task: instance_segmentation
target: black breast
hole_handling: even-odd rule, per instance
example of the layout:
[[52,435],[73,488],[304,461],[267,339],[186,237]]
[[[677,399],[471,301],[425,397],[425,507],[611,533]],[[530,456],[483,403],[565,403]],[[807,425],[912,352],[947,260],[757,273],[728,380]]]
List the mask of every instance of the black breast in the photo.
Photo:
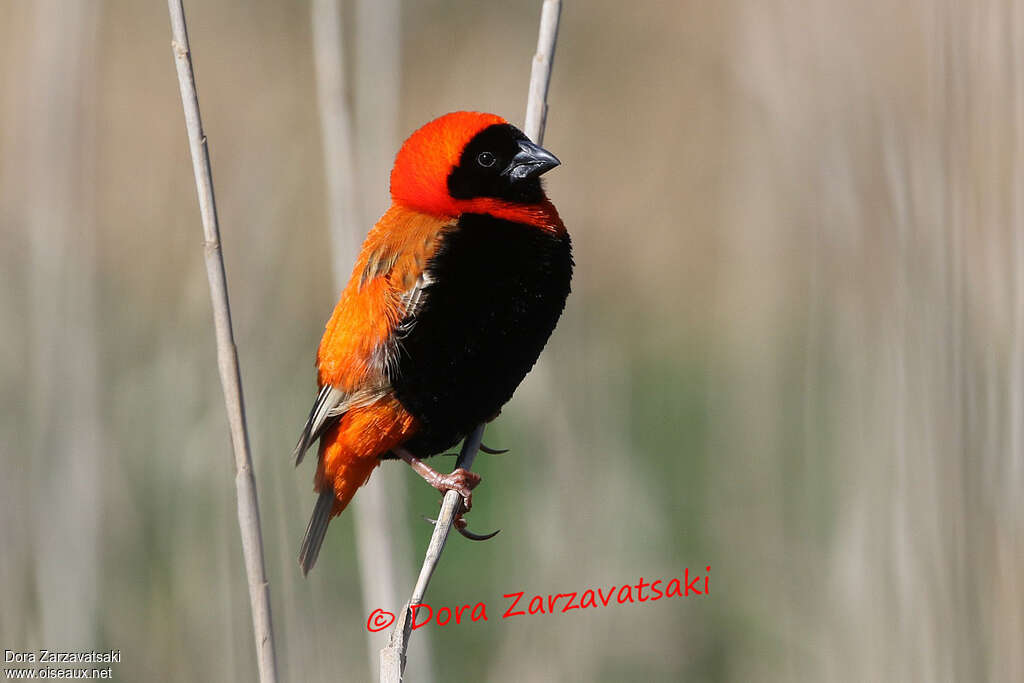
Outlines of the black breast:
[[568,234],[556,235],[535,227],[479,214],[466,214],[445,236],[426,270],[432,279],[426,287],[424,300],[402,339],[391,383],[401,404],[423,424],[423,428],[405,447],[423,458],[451,447],[480,423],[492,417],[507,402],[536,361],[559,319],[569,292],[573,265]]

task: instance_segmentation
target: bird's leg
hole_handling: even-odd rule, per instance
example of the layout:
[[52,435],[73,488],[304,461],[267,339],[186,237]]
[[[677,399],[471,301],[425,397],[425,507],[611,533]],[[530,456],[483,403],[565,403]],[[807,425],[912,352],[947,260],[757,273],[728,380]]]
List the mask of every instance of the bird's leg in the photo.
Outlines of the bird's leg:
[[463,506],[465,513],[471,509],[472,501],[472,491],[481,481],[480,475],[468,470],[460,468],[448,474],[442,474],[438,472],[404,448],[397,448],[393,451],[428,483],[442,493],[451,490],[457,491],[463,499]]
[[[490,539],[497,534],[500,530],[484,535],[475,534],[467,529],[467,524],[463,515],[470,510],[472,502],[472,490],[482,481],[479,474],[460,468],[447,475],[441,474],[403,448],[397,448],[392,451],[410,465],[414,471],[432,486],[443,493],[449,490],[457,491],[462,497],[459,510],[454,519],[453,524],[459,533],[470,540],[481,541]],[[436,519],[424,518],[432,524],[436,524]]]

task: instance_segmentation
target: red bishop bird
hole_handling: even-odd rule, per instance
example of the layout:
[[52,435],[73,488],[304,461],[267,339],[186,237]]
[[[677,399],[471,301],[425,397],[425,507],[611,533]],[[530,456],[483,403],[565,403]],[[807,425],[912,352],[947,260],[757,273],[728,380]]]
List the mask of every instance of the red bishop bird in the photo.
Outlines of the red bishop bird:
[[319,438],[319,458],[314,487],[319,495],[301,546],[299,561],[305,574],[315,563],[330,520],[341,513],[381,460],[401,458],[437,490],[459,490],[466,512],[479,476],[462,468],[444,476],[422,461],[451,447],[481,423],[495,418],[534,364],[559,319],[569,292],[573,265],[570,238],[553,204],[547,198],[539,177],[560,161],[498,115],[456,111],[430,122],[412,134],[397,154],[390,181],[392,204],[366,237],[349,281],[326,326],[317,355],[319,391],[294,453],[297,465],[310,445]]

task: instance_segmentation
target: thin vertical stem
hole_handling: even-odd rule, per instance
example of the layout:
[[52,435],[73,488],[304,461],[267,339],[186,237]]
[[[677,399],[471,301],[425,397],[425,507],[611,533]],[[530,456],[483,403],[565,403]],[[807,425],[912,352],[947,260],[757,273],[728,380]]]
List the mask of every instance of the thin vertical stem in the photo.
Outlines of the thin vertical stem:
[[198,196],[204,235],[204,251],[214,319],[219,369],[236,465],[236,487],[239,523],[248,582],[259,673],[261,683],[276,682],[276,664],[268,583],[266,577],[257,495],[245,418],[240,374],[232,327],[226,277],[221,249],[211,170],[206,138],[203,132],[190,52],[182,0],[168,0],[172,31],[172,48],[176,65]]
[[[25,394],[29,403],[28,496],[24,500],[34,552],[36,589],[28,598],[38,603],[38,637],[46,642],[87,643],[96,636],[100,611],[95,590],[101,574],[101,514],[103,495],[104,430],[99,408],[101,401],[96,210],[96,86],[101,6],[88,0],[39,0],[26,6],[32,21],[20,83],[12,81],[8,89],[19,93],[21,114],[6,132],[25,147],[27,154],[5,149],[4,184],[23,176],[23,188],[5,187],[19,215],[5,220],[5,230],[24,224],[29,263],[27,274],[29,379]],[[0,535],[6,557],[20,559],[19,550]],[[18,615],[16,603],[4,609]],[[16,526],[5,513],[6,527]]]
[[[411,606],[422,602],[431,577],[439,562],[450,530],[458,510],[461,497],[457,491],[448,491],[445,495],[412,596],[397,620],[387,646],[380,651],[380,682],[385,683],[397,683],[402,680],[411,631]],[[542,144],[547,110],[546,101],[558,32],[561,7],[561,0],[545,0],[542,7],[537,50],[532,65],[524,133],[538,144]],[[485,425],[481,424],[465,440],[455,468],[470,469],[479,449]]]
[[[394,145],[384,142],[395,135],[397,102],[398,81],[397,36],[399,4],[377,2],[358,7],[359,44],[355,99],[367,101],[377,117],[356,122],[346,98],[346,75],[342,0],[312,0],[312,34],[328,203],[333,279],[336,292],[343,290],[359,247],[359,239],[372,221],[372,210],[360,206],[354,141],[366,136],[378,144],[362,147],[364,162],[371,168],[382,166],[381,160]],[[399,586],[408,584],[407,566],[412,555],[407,530],[395,523],[406,516],[404,497],[393,495],[393,489],[381,481],[391,474],[381,469],[362,491],[352,507],[363,604],[367,612],[379,606],[394,606],[400,599]],[[382,634],[366,633],[370,671],[376,667]],[[429,683],[429,662],[423,661],[420,679]],[[379,178],[371,172],[369,176],[379,190]],[[395,74],[385,73],[385,69],[395,69]],[[364,190],[371,190],[368,178]]]
[[[404,607],[397,621],[387,646],[380,651],[380,681],[384,683],[400,682],[403,677],[412,622],[411,606],[422,603],[430,580],[439,562],[450,530],[462,499],[458,491],[446,491],[441,507],[411,599]],[[484,425],[482,423],[465,439],[454,469],[471,469],[482,440]]]
[[537,49],[532,64],[527,107],[523,131],[528,137],[539,145],[543,143],[547,113],[547,97],[557,38],[561,8],[561,0],[545,0],[542,7]]
[[313,0],[311,13],[314,59],[328,202],[328,219],[331,239],[332,269],[335,284],[340,291],[350,270],[359,246],[356,228],[357,222],[352,134],[352,118],[345,100],[345,70],[343,60],[344,45],[343,41],[341,0]]

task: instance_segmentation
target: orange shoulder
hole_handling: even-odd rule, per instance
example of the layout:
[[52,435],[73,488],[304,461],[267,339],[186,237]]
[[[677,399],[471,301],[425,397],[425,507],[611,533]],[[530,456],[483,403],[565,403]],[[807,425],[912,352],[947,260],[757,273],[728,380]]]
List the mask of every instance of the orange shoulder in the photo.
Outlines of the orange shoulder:
[[318,379],[321,386],[329,383],[347,392],[354,392],[370,384],[384,380],[384,371],[395,329],[405,315],[405,305],[402,294],[415,286],[427,262],[437,248],[439,234],[451,221],[411,210],[396,204],[391,207],[371,230],[364,243],[350,278],[328,322],[318,350]]

